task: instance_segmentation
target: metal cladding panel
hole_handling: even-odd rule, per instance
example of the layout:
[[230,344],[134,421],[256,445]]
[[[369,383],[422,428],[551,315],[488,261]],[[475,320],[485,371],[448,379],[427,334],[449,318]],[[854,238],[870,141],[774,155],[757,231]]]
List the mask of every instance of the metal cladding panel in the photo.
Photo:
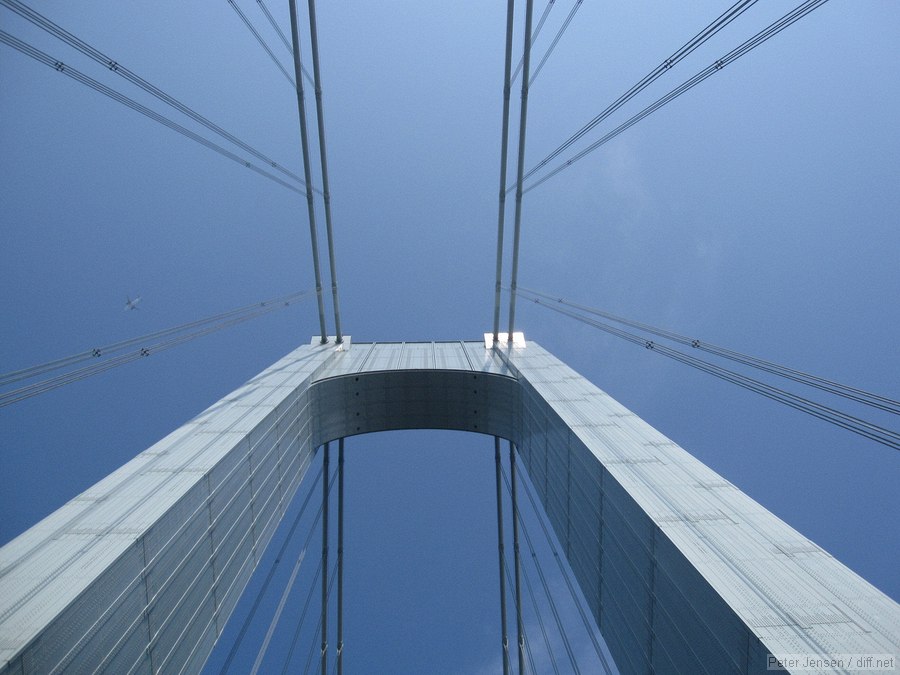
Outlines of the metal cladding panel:
[[[517,383],[512,378],[480,372],[456,370],[445,371],[408,369],[396,371],[373,371],[319,380],[312,386],[313,398],[313,447],[345,436],[395,429],[426,428],[456,429],[509,437],[515,432],[518,415]],[[398,357],[399,351],[389,350],[393,355],[388,358]],[[383,345],[394,348],[400,345]]]
[[84,659],[91,659],[98,663],[117,642],[120,635],[133,620],[140,619],[144,588],[132,583],[135,577],[139,578],[142,565],[140,549],[133,544],[108,569],[108,574],[97,584],[92,593],[83,593],[58,616],[41,636],[40,641],[32,647],[30,660],[37,672],[52,672],[56,670],[64,670]]
[[[189,502],[191,507],[198,501],[202,508],[195,510],[184,509],[183,513],[185,519],[183,524],[178,524],[174,536],[168,537],[168,530],[165,542],[154,542],[153,546],[156,550],[152,553],[153,549],[149,541],[151,532],[144,540],[146,562],[144,576],[149,598],[153,599],[169,585],[173,584],[173,579],[182,574],[182,568],[189,565],[190,560],[207,560],[212,553],[212,548],[209,536],[209,517],[205,502],[205,489],[202,496],[194,497]],[[194,494],[200,494],[200,490],[194,490]]]

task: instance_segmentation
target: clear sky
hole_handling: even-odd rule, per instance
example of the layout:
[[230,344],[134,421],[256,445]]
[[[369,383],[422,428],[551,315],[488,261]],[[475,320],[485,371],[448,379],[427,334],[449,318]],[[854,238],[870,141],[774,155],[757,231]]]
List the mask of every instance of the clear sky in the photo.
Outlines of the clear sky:
[[[827,4],[525,197],[520,284],[898,398],[900,213],[900,80],[893,76],[900,5],[884,0]],[[303,198],[4,46],[0,46],[0,314],[0,371],[6,372],[313,285],[305,204]],[[344,330],[356,340],[477,339],[490,328],[496,232],[505,2],[343,2],[318,6],[327,131]],[[408,433],[348,442],[348,591],[347,658],[365,658],[371,672],[491,672],[496,665],[496,584],[491,439],[476,436]],[[889,595],[900,599],[899,457],[892,451],[522,301],[517,327]],[[7,541],[319,331],[313,302],[307,303],[0,410],[0,541]],[[48,2],[35,7],[52,20],[283,164],[301,174],[295,97],[291,87],[225,1],[201,4],[162,0],[149,7],[99,0],[86,4]],[[526,166],[533,165],[722,12],[728,2],[604,3],[586,0],[535,82],[530,97]],[[592,141],[783,14],[793,3],[763,0],[585,140]],[[0,6],[1,28],[168,116],[177,114]],[[289,56],[253,1],[237,0],[288,69]],[[535,49],[542,54],[574,3],[557,0]],[[269,3],[274,16],[287,32],[287,3]],[[122,311],[126,295],[143,297],[139,311]],[[466,496],[451,514],[442,498]],[[868,417],[896,429],[896,417]],[[384,595],[361,595],[372,585]]]

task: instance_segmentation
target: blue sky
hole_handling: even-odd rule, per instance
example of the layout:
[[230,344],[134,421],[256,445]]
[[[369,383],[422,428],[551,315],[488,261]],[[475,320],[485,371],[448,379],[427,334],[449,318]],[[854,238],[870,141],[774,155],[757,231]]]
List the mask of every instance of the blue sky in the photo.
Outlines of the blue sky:
[[[896,2],[831,2],[525,197],[520,283],[897,398],[900,227],[900,136],[896,131],[900,84],[890,76],[900,12]],[[313,285],[305,208],[302,198],[4,46],[0,51],[0,201],[2,207],[0,371],[5,372]],[[505,3],[345,2],[320,5],[319,29],[344,331],[357,340],[477,339],[491,327]],[[524,302],[518,309],[518,327],[886,593],[898,599],[898,457],[891,451]],[[314,304],[309,302],[0,411],[1,541],[7,541],[318,331]],[[200,6],[164,0],[148,11],[105,0],[86,7],[44,2],[38,11],[297,172],[301,172],[294,92],[225,2]],[[531,89],[526,164],[531,166],[724,10],[727,3],[586,2]],[[438,552],[452,532],[477,540],[467,527],[449,524],[434,495],[492,480],[489,438],[416,434],[354,439],[347,453],[367,469],[354,490],[368,504],[390,479],[400,481],[384,513],[419,514],[420,530],[398,517],[360,525],[356,536],[394,541],[406,560],[416,550]],[[432,581],[432,598],[407,588],[393,591],[424,615],[441,615],[431,634],[383,638],[386,663],[420,673],[417,649],[441,672],[474,672],[478,665],[450,661],[475,639],[447,626],[473,628],[490,609],[441,608],[441,585]],[[784,13],[789,4],[763,0],[601,128],[605,132]],[[1,28],[168,115],[126,83],[0,7]],[[482,492],[486,553],[473,598],[492,592],[496,583],[490,483]],[[353,606],[359,623],[391,629],[392,604],[375,599]],[[291,62],[254,2],[239,2],[287,66]],[[535,49],[541,55],[572,4],[559,0]],[[122,312],[126,294],[143,296],[140,312]],[[287,31],[287,7],[270,5]],[[491,637],[486,638],[483,667],[491,668]]]

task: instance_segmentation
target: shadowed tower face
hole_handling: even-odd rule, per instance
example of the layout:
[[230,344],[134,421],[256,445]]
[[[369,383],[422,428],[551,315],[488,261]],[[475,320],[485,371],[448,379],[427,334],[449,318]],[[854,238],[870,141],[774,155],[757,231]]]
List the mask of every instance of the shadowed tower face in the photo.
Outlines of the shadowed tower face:
[[898,654],[899,606],[532,341],[495,350],[475,342],[320,345],[301,346],[0,550],[0,673],[106,670],[111,672],[200,670],[320,445],[347,436],[387,430],[425,428],[464,430],[507,438],[515,445],[594,617],[622,672],[765,672],[771,654]]

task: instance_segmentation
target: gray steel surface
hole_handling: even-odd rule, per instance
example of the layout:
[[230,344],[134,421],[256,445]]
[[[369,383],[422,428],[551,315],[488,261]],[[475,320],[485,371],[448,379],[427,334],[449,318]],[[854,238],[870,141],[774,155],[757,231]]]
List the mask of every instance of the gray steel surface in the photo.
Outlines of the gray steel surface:
[[533,342],[491,350],[478,342],[354,344],[350,349],[315,344],[299,348],[0,549],[0,673],[39,673],[103,669],[110,672],[197,671],[205,661],[319,445],[344,436],[400,428],[444,428],[474,431],[514,440],[566,555],[619,668],[624,672],[765,672],[767,654],[899,654],[900,606]]

